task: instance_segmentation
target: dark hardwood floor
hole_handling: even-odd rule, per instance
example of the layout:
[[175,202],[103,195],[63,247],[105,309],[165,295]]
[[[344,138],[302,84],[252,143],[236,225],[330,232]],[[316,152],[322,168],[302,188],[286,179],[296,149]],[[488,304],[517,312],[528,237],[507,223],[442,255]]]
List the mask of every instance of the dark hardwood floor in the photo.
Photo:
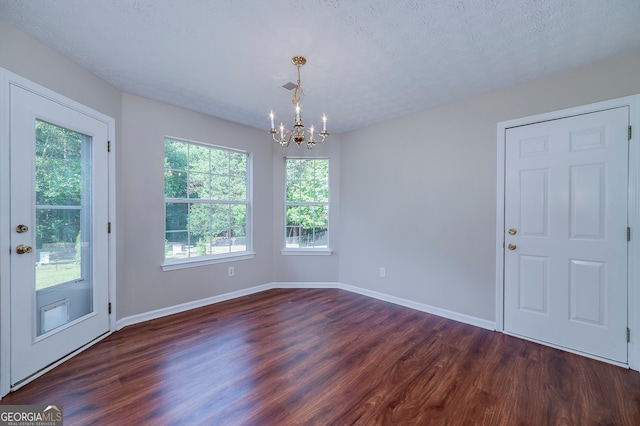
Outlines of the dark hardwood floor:
[[55,404],[63,406],[65,425],[188,425],[192,424],[251,425],[427,425],[431,424],[516,425],[640,425],[640,377],[639,373],[511,337],[340,290],[324,289],[276,289],[124,328],[31,383],[1,399],[0,404]]

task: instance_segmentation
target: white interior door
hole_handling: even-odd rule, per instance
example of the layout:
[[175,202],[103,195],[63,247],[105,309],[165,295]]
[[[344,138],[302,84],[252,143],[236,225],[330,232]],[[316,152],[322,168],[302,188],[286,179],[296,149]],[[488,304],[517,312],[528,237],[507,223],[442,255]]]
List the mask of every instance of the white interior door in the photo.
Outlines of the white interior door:
[[69,107],[12,84],[10,88],[10,191],[11,253],[10,298],[11,302],[10,367],[12,387],[103,334],[109,332],[108,295],[108,187],[109,183],[107,150],[108,124]]
[[622,363],[627,363],[627,228],[628,142],[629,108],[621,107],[613,109],[507,129],[506,134],[504,301],[504,328],[506,332]]

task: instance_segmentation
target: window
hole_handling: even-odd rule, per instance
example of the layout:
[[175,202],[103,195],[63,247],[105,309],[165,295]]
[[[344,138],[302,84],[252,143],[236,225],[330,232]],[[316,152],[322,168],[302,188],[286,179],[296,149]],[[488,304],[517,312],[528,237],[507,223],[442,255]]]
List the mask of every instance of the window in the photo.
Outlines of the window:
[[37,119],[35,123],[36,136],[35,155],[35,210],[36,214],[35,229],[38,260],[38,266],[35,271],[36,291],[57,285],[82,282],[91,279],[90,270],[92,250],[91,215],[92,137]]
[[165,199],[165,263],[182,263],[197,260],[205,261],[250,253],[251,246],[250,223],[250,158],[248,153],[230,149],[205,145],[199,143],[167,138],[165,142],[164,175]]
[[329,159],[310,159],[286,158],[286,187],[285,206],[286,216],[285,239],[285,250],[308,250],[313,249],[328,250],[329,212]]

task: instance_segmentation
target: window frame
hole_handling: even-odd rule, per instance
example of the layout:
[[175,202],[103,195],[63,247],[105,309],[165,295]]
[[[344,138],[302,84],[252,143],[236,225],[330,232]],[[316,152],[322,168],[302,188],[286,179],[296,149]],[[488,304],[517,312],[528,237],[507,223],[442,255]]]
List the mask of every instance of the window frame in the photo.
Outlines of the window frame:
[[[192,267],[250,259],[255,257],[253,250],[253,156],[251,152],[235,148],[170,136],[164,136],[163,141],[165,148],[167,141],[176,142],[206,148],[211,151],[216,150],[242,154],[246,155],[246,177],[245,181],[246,197],[245,201],[233,200],[220,200],[193,198],[183,197],[166,197],[166,186],[165,173],[167,169],[163,165],[163,217],[164,221],[163,232],[163,241],[166,241],[167,229],[167,213],[166,204],[172,202],[190,204],[223,205],[246,205],[246,216],[245,229],[246,247],[243,251],[212,254],[176,259],[166,259],[166,246],[163,247],[163,261],[161,265],[163,271],[168,271]],[[187,232],[192,232],[187,226]],[[165,153],[163,160],[167,157]]]
[[[283,164],[283,223],[282,244],[281,255],[331,255],[333,251],[330,244],[331,240],[330,236],[331,232],[331,173],[331,162],[330,158],[326,156],[317,157],[285,156]],[[288,160],[306,160],[304,161],[326,160],[328,165],[327,170],[327,183],[328,193],[326,202],[291,202],[287,200],[287,164]],[[287,247],[287,206],[326,206],[327,212],[327,247],[318,248],[316,247],[296,247],[298,248]]]

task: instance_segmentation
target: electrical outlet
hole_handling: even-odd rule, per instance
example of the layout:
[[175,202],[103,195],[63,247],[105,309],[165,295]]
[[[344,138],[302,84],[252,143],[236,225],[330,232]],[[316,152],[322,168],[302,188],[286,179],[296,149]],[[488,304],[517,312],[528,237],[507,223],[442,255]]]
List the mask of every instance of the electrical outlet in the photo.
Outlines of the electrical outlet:
[[233,266],[230,266],[228,269],[228,275],[229,277],[233,277],[235,274],[235,270]]
[[380,269],[379,273],[380,277],[385,278],[386,276],[386,268],[384,267],[380,267]]

